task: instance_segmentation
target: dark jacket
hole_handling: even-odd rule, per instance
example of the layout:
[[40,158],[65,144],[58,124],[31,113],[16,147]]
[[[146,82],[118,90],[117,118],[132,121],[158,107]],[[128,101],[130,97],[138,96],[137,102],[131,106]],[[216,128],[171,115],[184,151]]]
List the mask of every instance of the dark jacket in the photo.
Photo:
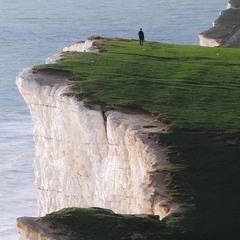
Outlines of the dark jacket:
[[139,37],[140,40],[144,40],[144,33],[141,29],[138,33]]

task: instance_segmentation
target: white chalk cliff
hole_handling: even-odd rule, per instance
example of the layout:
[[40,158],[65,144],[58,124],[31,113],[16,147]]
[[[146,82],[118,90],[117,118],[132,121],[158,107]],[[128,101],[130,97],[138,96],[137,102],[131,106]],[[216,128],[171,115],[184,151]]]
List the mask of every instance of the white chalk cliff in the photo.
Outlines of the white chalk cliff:
[[[167,174],[162,170],[169,164],[166,158],[166,149],[158,143],[154,137],[155,133],[165,131],[169,127],[161,123],[154,117],[144,113],[127,111],[109,110],[103,111],[100,106],[85,107],[84,103],[66,95],[70,90],[71,83],[68,79],[68,75],[52,71],[35,71],[30,68],[22,71],[17,78],[16,83],[30,111],[34,126],[33,134],[36,148],[34,166],[39,207],[39,215],[42,216],[48,213],[67,207],[77,206],[82,207],[98,207],[110,209],[117,213],[142,214],[142,213],[159,215],[161,219],[174,211],[179,206],[167,196],[164,180]],[[80,42],[63,50],[65,51],[74,50],[87,51],[93,47],[90,43]]]

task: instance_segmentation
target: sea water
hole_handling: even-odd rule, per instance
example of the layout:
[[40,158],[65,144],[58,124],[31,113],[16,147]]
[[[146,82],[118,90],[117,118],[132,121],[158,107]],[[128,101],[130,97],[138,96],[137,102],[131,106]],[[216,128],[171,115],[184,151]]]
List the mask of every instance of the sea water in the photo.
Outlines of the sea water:
[[16,218],[22,216],[37,216],[37,203],[34,185],[34,175],[32,166],[34,155],[34,144],[32,138],[32,122],[27,108],[15,85],[15,79],[17,75],[23,68],[43,63],[47,57],[61,51],[63,47],[93,35],[99,35],[107,37],[118,37],[132,39],[137,38],[138,28],[143,28],[146,40],[173,43],[198,45],[198,34],[212,25],[212,21],[217,17],[220,11],[225,9],[227,5],[227,0],[205,0],[199,1],[185,0],[181,1],[177,0],[101,0],[33,0],[1,0],[0,11],[0,130],[0,240],[14,240],[19,238],[16,227]]

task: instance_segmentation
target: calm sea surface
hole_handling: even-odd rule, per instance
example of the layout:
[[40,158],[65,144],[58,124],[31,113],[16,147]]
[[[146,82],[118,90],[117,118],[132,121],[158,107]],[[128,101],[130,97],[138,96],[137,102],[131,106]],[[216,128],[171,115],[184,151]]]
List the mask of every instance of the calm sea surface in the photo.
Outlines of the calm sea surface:
[[137,38],[137,33],[140,27],[144,29],[146,40],[198,45],[198,34],[202,31],[208,29],[221,10],[226,8],[227,0],[204,0],[200,1],[184,0],[172,0],[168,1],[162,0],[96,0],[86,0],[82,1],[76,0],[1,0],[0,11],[0,44],[1,48],[0,57],[0,240],[12,240],[19,239],[15,225],[16,218],[22,216],[37,216],[37,204],[34,186],[34,176],[32,166],[34,155],[34,144],[32,140],[32,125],[29,112],[15,85],[15,79],[17,75],[23,68],[44,62],[47,57],[61,51],[63,47],[80,40],[84,40],[91,35],[99,35],[107,37]]

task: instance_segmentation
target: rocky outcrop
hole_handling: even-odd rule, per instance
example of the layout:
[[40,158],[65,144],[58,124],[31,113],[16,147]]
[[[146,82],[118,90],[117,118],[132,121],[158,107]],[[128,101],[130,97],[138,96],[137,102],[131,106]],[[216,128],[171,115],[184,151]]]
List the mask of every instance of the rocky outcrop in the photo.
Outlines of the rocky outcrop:
[[97,46],[94,46],[94,40],[90,39],[85,40],[87,41],[81,41],[69,46],[67,46],[63,48],[63,52],[67,52],[71,51],[78,52],[99,52],[99,48],[98,50]]
[[[122,215],[116,214],[110,210],[97,208],[82,209],[78,208],[70,208],[68,209],[62,209],[61,211],[55,212],[44,217],[35,218],[31,217],[24,217],[17,219],[17,224],[21,234],[20,240],[82,240],[86,239],[90,240],[103,239],[118,239],[127,240],[153,239],[153,235],[157,237],[154,239],[165,239],[166,233],[169,232],[166,227],[159,221],[157,216],[149,215]],[[168,239],[171,240],[176,239],[176,236],[181,235],[175,231],[174,236],[168,235]]]
[[232,0],[230,1],[229,1],[227,6],[227,10],[221,12],[217,19],[213,22],[213,27],[199,34],[200,44],[201,46],[205,46],[212,47],[223,45],[225,46],[238,47],[240,46],[240,1],[238,0]]
[[63,225],[53,226],[52,221],[50,221],[46,219],[40,218],[23,217],[18,219],[17,220],[17,225],[19,232],[19,240],[67,240],[72,239],[71,236],[71,232],[66,229]]

